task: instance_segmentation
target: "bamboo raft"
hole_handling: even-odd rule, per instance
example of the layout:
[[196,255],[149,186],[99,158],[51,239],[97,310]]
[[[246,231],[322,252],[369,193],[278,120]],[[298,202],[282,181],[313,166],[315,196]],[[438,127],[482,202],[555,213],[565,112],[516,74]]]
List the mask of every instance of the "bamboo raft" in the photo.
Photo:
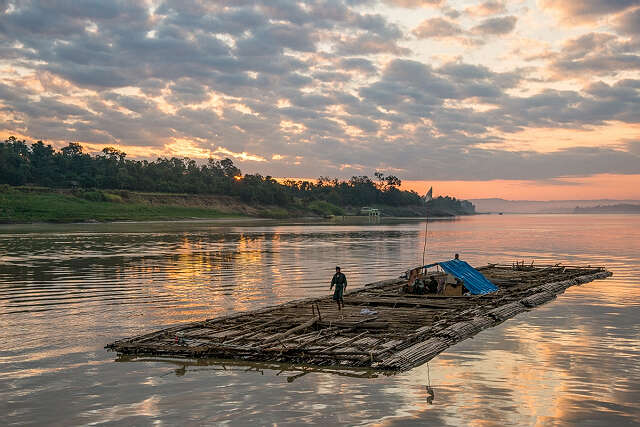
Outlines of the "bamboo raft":
[[477,269],[500,289],[490,294],[465,296],[417,295],[404,293],[403,288],[407,283],[406,277],[368,284],[363,288],[344,293],[345,305],[342,318],[331,296],[290,301],[280,305],[177,326],[108,344],[106,348],[122,355],[147,356],[165,356],[189,358],[214,358],[248,362],[290,363],[321,367],[370,368],[382,371],[405,371],[428,361],[447,348],[486,329],[553,299],[569,287],[608,277],[613,274],[602,267],[549,265],[536,267],[521,264],[505,265],[492,264]]

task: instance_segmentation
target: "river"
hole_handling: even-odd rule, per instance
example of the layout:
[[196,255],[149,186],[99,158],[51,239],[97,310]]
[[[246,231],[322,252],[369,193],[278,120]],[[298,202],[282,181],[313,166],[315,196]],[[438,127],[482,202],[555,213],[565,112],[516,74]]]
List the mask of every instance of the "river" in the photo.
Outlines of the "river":
[[224,364],[217,361],[194,363],[152,360],[116,361],[116,355],[103,349],[108,342],[168,326],[266,306],[297,298],[325,295],[336,264],[341,266],[353,289],[371,281],[398,276],[401,272],[422,262],[425,228],[424,221],[384,221],[380,224],[279,222],[202,222],[0,226],[0,423],[61,425],[105,423],[119,425],[181,424],[286,425],[313,423],[332,425],[638,425],[640,415],[640,215],[486,215],[429,222],[426,261],[451,259],[455,251],[473,265],[520,260],[527,262],[604,265],[615,274],[612,278],[570,288],[556,299],[453,346],[427,364],[398,375],[371,375],[367,373],[300,372],[277,366]]

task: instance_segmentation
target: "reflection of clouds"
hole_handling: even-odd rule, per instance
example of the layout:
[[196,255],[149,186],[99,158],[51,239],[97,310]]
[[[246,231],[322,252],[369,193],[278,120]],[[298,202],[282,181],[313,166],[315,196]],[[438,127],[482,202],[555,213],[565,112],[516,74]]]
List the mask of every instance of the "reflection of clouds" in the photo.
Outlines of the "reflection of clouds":
[[[571,294],[573,288],[553,302],[512,319],[497,327],[482,332],[471,340],[465,341],[449,349],[430,362],[432,384],[439,396],[433,407],[415,405],[407,416],[398,416],[403,422],[411,419],[424,421],[434,411],[442,413],[444,421],[452,425],[468,424],[479,425],[515,425],[537,423],[566,423],[589,419],[593,414],[604,423],[628,422],[633,418],[634,404],[628,393],[638,392],[637,379],[640,374],[635,362],[640,354],[640,339],[637,329],[615,322],[615,327],[601,315],[612,308],[599,306],[597,299],[583,299],[585,295]],[[400,377],[407,394],[417,388],[421,377],[426,377],[426,364]],[[623,316],[638,312],[637,306],[617,306],[616,312]],[[598,289],[593,287],[584,294],[598,295]],[[613,328],[619,336],[606,333],[606,328]],[[610,412],[608,408],[617,408],[608,416],[600,411]],[[444,398],[446,407],[437,407]]]
[[136,403],[120,405],[105,409],[101,409],[90,411],[87,415],[94,417],[98,417],[103,422],[117,422],[130,417],[145,417],[154,418],[159,415],[158,404],[161,398],[155,395]]
[[[605,264],[615,272],[613,278],[570,288],[555,300],[449,348],[428,364],[399,375],[362,379],[312,372],[291,382],[276,368],[250,372],[238,367],[217,370],[188,366],[183,376],[176,376],[176,366],[161,362],[113,363],[113,354],[106,354],[101,346],[121,337],[145,333],[160,327],[278,303],[298,297],[326,294],[334,265],[339,262],[354,285],[391,277],[421,260],[425,223],[332,226],[299,224],[257,227],[165,224],[110,225],[120,232],[72,234],[88,225],[53,227],[32,236],[0,234],[0,252],[12,259],[0,267],[0,315],[5,325],[0,380],[0,399],[10,404],[13,420],[49,422],[60,415],[52,408],[65,407],[75,425],[110,420],[123,423],[145,423],[160,420],[168,424],[210,424],[228,422],[240,424],[293,424],[464,425],[579,424],[591,418],[600,424],[633,423],[640,389],[638,309],[640,216],[541,216],[507,215],[475,217],[429,223],[428,259],[449,259],[455,251],[473,264],[521,259],[551,262]],[[436,394],[432,406],[426,402],[427,368]],[[63,296],[44,312],[6,313],[10,311],[32,310]]]
[[235,254],[231,261],[231,265],[226,266],[232,272],[226,279],[234,283],[233,288],[233,292],[235,307],[235,311],[246,311],[252,307],[259,290],[263,289],[265,285],[258,283],[261,275],[260,270],[263,257],[263,247],[264,241],[258,238],[254,238],[241,234],[237,243]]

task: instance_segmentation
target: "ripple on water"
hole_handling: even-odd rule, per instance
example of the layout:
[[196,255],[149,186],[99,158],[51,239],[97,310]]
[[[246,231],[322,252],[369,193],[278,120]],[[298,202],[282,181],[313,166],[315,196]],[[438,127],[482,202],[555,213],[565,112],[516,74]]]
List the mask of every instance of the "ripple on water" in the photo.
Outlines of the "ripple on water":
[[6,402],[8,422],[39,424],[84,424],[106,422],[137,425],[160,421],[170,424],[232,422],[236,424],[438,424],[591,424],[640,423],[637,402],[640,391],[640,306],[640,216],[503,215],[429,223],[427,259],[448,259],[456,251],[473,264],[520,259],[542,263],[554,262],[606,265],[615,273],[611,279],[571,288],[553,301],[454,346],[429,363],[399,375],[369,378],[312,372],[286,371],[276,367],[149,361],[116,364],[102,346],[111,341],[169,325],[267,306],[296,298],[326,294],[334,265],[341,264],[353,287],[398,275],[404,268],[421,263],[424,240],[424,222],[372,225],[327,225],[219,226],[203,224],[123,224],[0,228],[0,314],[3,346],[0,350],[0,400]]

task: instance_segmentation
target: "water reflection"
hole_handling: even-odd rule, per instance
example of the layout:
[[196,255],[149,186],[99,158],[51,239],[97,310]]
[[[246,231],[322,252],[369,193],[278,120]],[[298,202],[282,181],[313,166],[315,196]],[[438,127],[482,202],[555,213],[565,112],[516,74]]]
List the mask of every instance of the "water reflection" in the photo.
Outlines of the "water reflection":
[[270,374],[284,377],[290,383],[308,374],[328,374],[353,378],[377,378],[381,376],[387,376],[392,374],[365,368],[360,368],[318,367],[286,363],[242,361],[222,359],[184,359],[165,357],[152,357],[148,356],[140,357],[129,355],[120,355],[114,360],[121,363],[134,363],[159,362],[180,367],[166,373],[168,374],[175,373],[176,376],[184,376],[187,372],[210,371],[231,371],[254,372],[264,376],[266,371]]
[[102,347],[113,340],[173,324],[266,306],[296,298],[326,294],[334,265],[340,264],[353,286],[394,276],[421,261],[425,223],[372,224],[206,224],[131,224],[0,227],[0,310],[2,346],[0,350],[0,401],[4,402],[2,419],[12,423],[83,424],[105,422],[128,424],[173,423],[298,424],[302,423],[483,425],[526,424],[631,424],[640,422],[636,403],[640,395],[640,285],[640,216],[505,215],[476,217],[429,224],[428,259],[448,259],[456,252],[473,264],[520,259],[550,262],[604,264],[615,273],[613,279],[571,288],[558,299],[460,343],[427,364],[401,375],[389,376],[365,372],[322,371],[292,366],[243,366],[202,362],[176,363],[147,359],[118,364]]

